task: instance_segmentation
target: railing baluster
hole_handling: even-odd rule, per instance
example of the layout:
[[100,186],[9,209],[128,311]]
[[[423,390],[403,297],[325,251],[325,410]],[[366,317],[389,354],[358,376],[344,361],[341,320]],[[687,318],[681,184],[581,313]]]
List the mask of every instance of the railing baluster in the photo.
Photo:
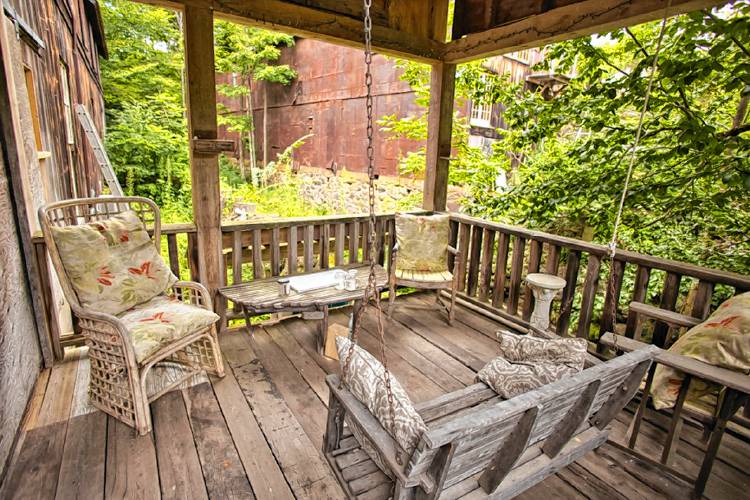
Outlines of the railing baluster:
[[[660,309],[665,309],[670,311],[674,311],[679,293],[681,275],[676,273],[668,272],[666,276],[662,293],[660,305]],[[652,344],[662,347],[666,347],[667,336],[669,329],[669,325],[658,320],[654,327]]]
[[461,224],[459,230],[458,250],[463,258],[463,261],[458,273],[459,275],[457,280],[458,286],[458,291],[464,291],[465,289],[467,266],[468,266],[469,254],[468,255],[469,248],[470,226],[467,224]]
[[262,257],[262,229],[255,229],[252,233],[252,244],[253,266],[253,274],[255,279],[262,279],[265,275]]
[[288,274],[293,275],[297,273],[298,269],[298,243],[297,226],[290,226],[288,230],[287,245],[288,267]]
[[330,232],[330,225],[325,223],[320,226],[320,269],[329,269]]
[[180,278],[180,272],[179,255],[177,239],[177,234],[171,234],[171,233],[167,235],[167,239],[168,253],[170,268],[172,272],[176,277]]
[[279,276],[280,274],[281,263],[280,246],[280,228],[276,226],[272,228],[271,241],[271,276]]
[[193,281],[199,281],[199,273],[198,264],[199,260],[198,253],[197,237],[196,233],[190,232],[192,233],[188,233],[188,237],[187,258],[189,266],[190,274],[190,279]]
[[593,312],[595,298],[598,288],[601,259],[599,256],[589,254],[585,280],[584,281],[577,333],[577,337],[589,339],[589,330]]
[[386,230],[385,244],[387,248],[386,259],[386,267],[390,270],[392,265],[393,251],[393,247],[396,243],[395,224],[395,217],[387,221]]
[[495,231],[485,228],[484,231],[482,251],[482,257],[480,269],[479,299],[482,301],[487,301],[491,281],[495,236]]
[[476,293],[481,255],[482,246],[483,228],[476,226],[472,226],[472,232],[470,254],[468,272],[468,277],[467,294],[473,297]]
[[698,284],[691,311],[691,315],[702,320],[708,316],[710,311],[711,299],[714,287],[714,283],[701,280]]
[[[635,278],[631,300],[631,302],[644,302],[645,300],[648,288],[650,276],[650,268],[639,265],[636,270]],[[636,316],[629,313],[626,325],[625,335],[630,338],[633,338],[636,326]]]
[[616,259],[610,263],[610,271],[606,286],[605,297],[599,333],[600,336],[607,332],[617,333],[615,331],[617,312],[623,281],[625,265],[623,261]]
[[[236,230],[232,232],[233,238],[232,257],[233,285],[239,284],[243,281],[242,276],[242,262],[243,258],[242,253],[242,231]],[[240,305],[235,303],[232,310],[238,313],[241,311]]]
[[523,264],[526,241],[524,237],[515,236],[513,243],[513,252],[511,264],[511,269],[510,286],[508,304],[508,312],[515,315],[518,311],[519,299],[523,268]]
[[554,244],[548,243],[548,250],[545,267],[545,272],[553,275],[557,275],[559,271],[560,257],[560,246]]
[[[530,243],[529,258],[527,274],[536,273],[539,271],[542,255],[543,243],[538,240],[531,240]],[[524,288],[524,300],[522,316],[526,322],[530,319],[534,301],[533,294],[530,287],[527,284]]]
[[385,237],[387,220],[381,218],[377,220],[376,229],[376,239],[378,251],[377,262],[382,266],[385,261],[385,243],[386,245]]
[[495,274],[493,287],[492,304],[493,307],[501,307],[504,302],[506,277],[510,238],[508,233],[502,232],[500,235],[497,248],[497,256],[495,266]]
[[566,271],[565,275],[566,285],[563,291],[561,299],[560,312],[558,319],[556,333],[561,336],[567,336],[573,304],[577,286],[577,282],[580,265],[581,252],[576,250],[571,250],[568,254],[567,258]]
[[314,267],[314,225],[308,225],[305,227],[304,242],[304,260],[305,272],[311,272]]
[[349,263],[354,263],[358,262],[359,252],[359,227],[360,225],[358,221],[356,221],[349,224],[349,244],[348,248],[349,252]]
[[346,227],[344,223],[336,224],[335,233],[335,266],[342,266],[344,263],[344,252],[346,240]]
[[370,258],[370,244],[369,240],[370,230],[370,226],[369,221],[362,223],[361,229],[362,235],[362,253],[364,262],[369,262]]

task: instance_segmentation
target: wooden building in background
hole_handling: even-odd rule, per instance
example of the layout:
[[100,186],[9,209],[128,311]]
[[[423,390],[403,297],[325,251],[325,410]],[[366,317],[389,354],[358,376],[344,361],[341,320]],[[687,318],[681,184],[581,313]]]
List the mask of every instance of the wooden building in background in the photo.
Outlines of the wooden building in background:
[[41,365],[50,366],[53,361],[49,339],[51,324],[70,328],[69,313],[60,293],[53,292],[54,309],[60,312],[61,323],[46,317],[37,268],[46,265],[46,255],[36,256],[31,241],[32,234],[39,229],[35,210],[45,203],[78,196],[98,195],[101,191],[100,171],[75,113],[76,103],[86,107],[100,134],[104,133],[104,105],[98,58],[108,56],[99,6],[96,0],[2,0],[2,21],[0,25],[0,124],[2,128],[2,155],[0,159],[0,305],[0,433],[0,477]]

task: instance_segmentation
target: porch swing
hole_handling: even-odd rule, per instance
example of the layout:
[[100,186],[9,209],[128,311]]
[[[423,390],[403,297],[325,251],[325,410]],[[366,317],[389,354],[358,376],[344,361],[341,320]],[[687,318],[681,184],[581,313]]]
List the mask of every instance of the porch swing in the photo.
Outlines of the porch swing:
[[[509,498],[517,495],[604,443],[608,436],[607,426],[635,394],[659,348],[647,346],[602,363],[590,356],[582,371],[505,400],[485,383],[480,382],[414,406],[388,368],[385,350],[383,313],[379,291],[374,283],[378,249],[371,253],[369,278],[360,307],[352,314],[363,314],[374,305],[381,363],[356,345],[361,321],[355,321],[350,337],[336,338],[343,373],[329,375],[326,380],[330,393],[327,423],[322,450],[348,498],[386,499],[437,498]],[[375,217],[375,179],[373,137],[372,62],[370,0],[364,0],[365,73],[367,117],[367,151],[369,186],[369,244],[372,249],[377,245]],[[658,46],[636,136],[610,248],[610,256],[615,257],[617,228],[634,162],[667,17],[668,5],[663,18]],[[607,333],[604,340],[616,344],[616,336]]]

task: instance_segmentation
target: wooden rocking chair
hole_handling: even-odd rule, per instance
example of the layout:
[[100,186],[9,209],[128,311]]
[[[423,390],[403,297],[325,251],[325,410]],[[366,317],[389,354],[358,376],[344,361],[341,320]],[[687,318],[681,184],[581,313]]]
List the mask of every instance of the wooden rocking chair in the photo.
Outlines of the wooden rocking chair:
[[[69,227],[107,219],[127,211],[135,212],[145,227],[153,229],[152,241],[159,252],[161,239],[160,212],[155,203],[149,199],[134,197],[111,197],[67,200],[39,208],[39,217],[45,240],[53,265],[57,272],[65,298],[70,304],[88,348],[90,367],[89,400],[92,405],[135,429],[142,435],[151,431],[149,403],[202,371],[224,377],[224,370],[215,323],[195,330],[165,344],[138,361],[131,333],[121,317],[83,307],[66,271],[52,231],[52,227]],[[213,311],[210,295],[204,286],[196,282],[177,281],[166,293],[181,303]],[[147,378],[154,365],[166,361],[184,367],[184,374],[152,394],[147,394]]]
[[[407,456],[374,416],[340,383],[337,375],[329,375],[327,381],[330,391],[329,413],[323,451],[348,496],[352,498],[364,496],[370,499],[455,498],[512,498],[604,443],[608,436],[607,425],[633,396],[658,350],[655,346],[645,346],[638,350],[603,363],[596,364],[571,377],[547,385],[508,400],[503,400],[485,384],[478,383],[418,405],[417,409],[428,427],[411,457]],[[372,459],[366,454],[355,436],[362,436],[378,454],[387,471],[380,472]]]

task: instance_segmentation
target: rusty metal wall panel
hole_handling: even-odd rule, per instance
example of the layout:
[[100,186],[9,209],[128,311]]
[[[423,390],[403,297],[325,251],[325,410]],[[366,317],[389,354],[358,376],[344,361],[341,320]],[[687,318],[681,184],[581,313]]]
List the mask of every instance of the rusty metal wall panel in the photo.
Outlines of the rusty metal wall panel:
[[[364,72],[364,58],[361,50],[343,47],[309,39],[298,39],[294,47],[283,50],[281,62],[291,65],[299,76],[290,86],[268,85],[268,113],[269,159],[273,160],[276,155],[302,136],[311,133],[315,134],[295,153],[295,160],[299,165],[326,168],[334,162],[338,167],[363,173],[366,169],[365,133],[366,123]],[[399,79],[400,72],[389,59],[377,55],[373,62],[373,85],[375,118],[393,114],[400,116],[418,116],[426,111],[415,102],[415,97],[408,84]],[[375,138],[377,167],[382,175],[396,175],[399,157],[416,150],[422,145],[416,141],[392,140],[376,126]],[[253,107],[256,130],[257,159],[262,159],[263,82],[253,85]],[[221,97],[220,101],[232,111],[241,112],[239,101]],[[237,139],[237,134],[220,131],[223,137]],[[219,75],[219,82],[231,81],[229,75]]]

